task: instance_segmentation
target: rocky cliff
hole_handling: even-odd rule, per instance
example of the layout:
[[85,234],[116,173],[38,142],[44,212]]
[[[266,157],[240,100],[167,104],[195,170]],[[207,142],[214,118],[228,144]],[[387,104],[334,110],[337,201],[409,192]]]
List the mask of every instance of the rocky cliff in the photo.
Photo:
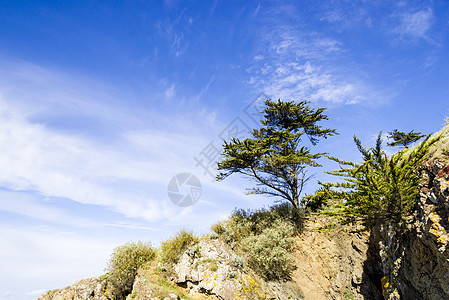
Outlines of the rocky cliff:
[[372,229],[371,242],[381,262],[383,275],[381,282],[385,299],[449,299],[449,254],[448,250],[449,216],[449,129],[447,125],[441,132],[442,138],[433,149],[432,157],[428,161],[422,173],[423,179],[421,183],[420,198],[415,209],[415,214],[411,219],[407,229],[403,232],[397,232],[396,228],[384,226]]

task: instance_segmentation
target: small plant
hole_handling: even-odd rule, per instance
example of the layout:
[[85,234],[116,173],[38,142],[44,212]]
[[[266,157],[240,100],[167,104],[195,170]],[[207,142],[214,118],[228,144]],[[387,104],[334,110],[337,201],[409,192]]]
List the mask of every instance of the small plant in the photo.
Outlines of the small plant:
[[294,248],[293,226],[285,222],[278,220],[273,226],[264,230],[260,235],[247,237],[242,243],[245,251],[246,251],[248,259],[248,263],[252,269],[256,270],[265,280],[282,280],[289,279],[291,272],[295,269],[294,260],[291,254]]
[[209,265],[210,270],[213,272],[217,271],[218,270],[218,266],[216,261],[212,261]]
[[210,237],[211,240],[218,239],[219,237],[218,232],[217,234],[214,230],[213,232],[211,232],[209,237]]
[[247,275],[243,275],[243,277],[239,280],[242,285],[242,289],[238,292],[241,294],[234,298],[234,299],[243,300],[257,300],[266,299],[266,297],[258,283],[252,277]]
[[212,231],[223,239],[226,243],[231,244],[240,242],[244,238],[251,235],[251,221],[245,216],[247,215],[242,215],[240,210],[236,210],[227,220],[221,221],[211,226]]
[[344,290],[343,295],[345,299],[349,300],[353,300],[354,298],[353,294],[347,290]]
[[[173,238],[166,241],[161,244],[162,258],[164,262],[172,263],[172,264],[176,263],[184,250],[191,246],[199,241],[197,237],[193,233],[193,232],[182,229]],[[195,252],[195,248],[193,251]]]
[[211,227],[212,233],[214,233],[218,236],[223,235],[227,230],[225,221],[221,221],[214,224]]
[[327,206],[329,202],[325,189],[322,187],[314,193],[306,196],[302,198],[302,203],[308,213],[314,213],[318,212]]
[[154,259],[156,253],[149,243],[139,242],[135,243],[128,243],[118,247],[114,250],[108,263],[107,271],[109,272],[108,279],[110,286],[109,292],[112,294],[113,299],[124,299],[132,290],[133,283],[138,270],[145,263]]
[[244,258],[240,256],[236,255],[232,257],[231,261],[232,265],[238,269],[243,269],[244,265]]

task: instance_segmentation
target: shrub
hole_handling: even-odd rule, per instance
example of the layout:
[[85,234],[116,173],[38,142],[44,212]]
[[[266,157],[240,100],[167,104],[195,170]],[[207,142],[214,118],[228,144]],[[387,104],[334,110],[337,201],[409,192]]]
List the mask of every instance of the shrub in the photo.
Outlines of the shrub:
[[265,280],[285,280],[290,278],[290,274],[294,269],[294,260],[291,254],[294,248],[294,243],[295,239],[292,235],[294,227],[286,221],[277,220],[272,226],[264,230],[261,234],[254,236],[249,236],[242,241],[242,245],[247,255],[247,259],[249,266],[260,274]]
[[326,193],[326,189],[322,187],[317,191],[313,194],[308,195],[304,197],[303,198],[303,203],[305,210],[309,213],[314,213],[319,211],[326,207],[329,203],[329,199]]
[[235,211],[227,220],[221,221],[211,226],[211,230],[220,237],[222,237],[226,243],[231,244],[240,242],[244,238],[251,235],[251,221],[245,217],[240,216],[240,211]]
[[219,237],[219,235],[215,232],[211,232],[211,235],[210,233],[209,238],[212,240],[220,238]]
[[124,299],[132,291],[132,287],[139,267],[140,267],[145,263],[151,260],[155,257],[155,250],[152,248],[150,243],[139,242],[135,243],[129,243],[115,248],[108,263],[107,271],[109,272],[108,277],[110,285],[110,291],[114,299]]
[[237,268],[238,269],[243,269],[244,265],[244,258],[240,256],[236,255],[234,255],[231,260],[233,266]]
[[218,265],[216,261],[212,261],[209,265],[209,269],[213,272],[216,272],[218,269]]
[[183,251],[193,244],[198,242],[198,238],[190,231],[184,230],[186,229],[181,229],[173,238],[166,241],[161,244],[162,257],[163,261],[173,264],[177,262]]
[[294,207],[288,203],[282,203],[284,204],[275,205],[267,209],[264,208],[252,211],[250,210],[236,209],[228,220],[222,221],[213,225],[211,229],[214,233],[222,237],[228,244],[239,243],[247,237],[261,234],[265,229],[270,228],[278,221],[286,222],[291,225],[297,230],[300,230],[302,226],[303,215],[303,211]]
[[226,223],[225,221],[221,221],[214,224],[211,226],[211,230],[219,236],[224,234],[224,232],[225,234],[227,230],[226,226],[227,227],[225,223]]
[[261,233],[264,229],[269,227],[273,225],[277,220],[284,221],[292,225],[295,229],[300,230],[302,226],[302,223],[304,215],[303,210],[299,209],[288,203],[284,203],[280,204],[271,206],[269,210],[263,209],[257,210],[252,214],[251,219],[255,225],[254,232],[257,234]]

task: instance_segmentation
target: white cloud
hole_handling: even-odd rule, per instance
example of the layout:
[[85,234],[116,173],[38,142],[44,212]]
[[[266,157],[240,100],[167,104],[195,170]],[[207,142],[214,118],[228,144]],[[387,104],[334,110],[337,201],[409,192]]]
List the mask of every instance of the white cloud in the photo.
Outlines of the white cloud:
[[339,41],[316,32],[312,32],[304,33],[290,26],[280,25],[273,28],[268,31],[264,31],[261,39],[263,46],[262,50],[267,52],[256,56],[270,61],[275,61],[282,59],[295,57],[309,60],[312,59],[326,60],[329,54],[335,55],[341,51],[342,51],[342,45]]
[[360,83],[347,81],[325,72],[319,67],[313,65],[309,61],[302,64],[293,62],[289,63],[279,63],[275,65],[265,65],[264,69],[250,79],[250,83],[254,84],[266,93],[276,98],[287,99],[303,99],[316,102],[321,101],[336,104],[352,104],[368,100],[365,96],[366,88]]
[[13,296],[15,294],[10,291],[4,291],[1,295],[2,298],[9,298]]
[[3,125],[0,129],[0,167],[6,171],[0,173],[0,184],[13,190],[30,190],[37,191],[46,196],[68,198],[81,203],[104,205],[130,216],[137,216],[152,220],[161,217],[160,205],[151,196],[137,193],[125,193],[114,187],[114,182],[118,180],[139,180],[144,184],[159,183],[164,178],[161,174],[163,167],[144,157],[133,157],[128,154],[123,154],[106,146],[79,137],[61,134],[48,129],[43,125],[31,123],[19,116],[10,116],[7,109],[0,109],[0,119]]
[[370,6],[375,6],[379,4],[372,1],[363,1],[362,5],[353,1],[326,1],[316,5],[320,6],[317,8],[319,21],[330,23],[333,31],[340,32],[362,26],[370,26],[371,21],[367,15]]
[[[100,205],[121,213],[129,217],[141,218],[152,221],[170,217],[171,210],[167,210],[162,203],[166,200],[166,184],[176,173],[194,168],[193,157],[206,143],[205,131],[200,130],[205,122],[209,125],[216,119],[192,117],[193,111],[178,111],[174,106],[169,117],[155,114],[135,107],[131,101],[124,101],[119,98],[127,99],[121,91],[100,83],[77,76],[71,76],[24,63],[2,67],[3,76],[0,83],[0,167],[5,171],[0,173],[0,185],[11,190],[36,192],[48,197],[60,197],[81,203]],[[83,124],[71,128],[70,122]],[[53,216],[61,212],[55,211]]]
[[20,283],[20,287],[25,289],[22,294],[14,295],[14,299],[29,299],[33,296],[40,295],[43,291],[67,286],[82,278],[100,275],[105,267],[110,254],[116,246],[124,242],[124,240],[82,235],[53,228],[38,228],[26,227],[13,229],[0,226],[0,241],[2,245],[0,252],[0,259],[2,270],[9,270],[0,274],[0,288],[10,287]]
[[175,86],[173,83],[170,87],[170,88],[167,89],[165,93],[165,96],[168,98],[172,98],[175,94]]
[[249,82],[256,90],[264,92],[271,97],[285,99],[302,99],[316,102],[320,101],[328,104],[341,105],[365,102],[374,103],[383,103],[389,98],[375,91],[352,70],[348,73],[347,65],[342,62],[345,58],[345,48],[343,43],[333,38],[314,32],[304,33],[290,26],[276,24],[272,30],[263,33],[262,43],[265,47],[262,53],[255,57],[260,57],[248,71],[251,76]]
[[427,34],[432,25],[433,21],[433,13],[432,9],[428,8],[414,12],[403,11],[396,16],[399,18],[400,24],[395,28],[395,32],[399,34],[403,38],[409,37],[414,38],[427,38]]
[[[194,157],[213,139],[224,129],[226,124],[221,124],[217,112],[195,107],[196,102],[177,105],[176,99],[166,102],[155,101],[153,105],[167,105],[153,109],[165,112],[157,114],[132,102],[125,91],[79,76],[71,75],[24,63],[17,63],[1,68],[3,75],[0,82],[0,166],[5,171],[0,173],[0,187],[7,189],[2,193],[9,198],[0,205],[1,210],[46,222],[58,223],[78,228],[103,226],[152,230],[153,224],[149,226],[145,222],[167,221],[171,224],[186,224],[202,213],[210,214],[209,223],[215,217],[200,202],[216,205],[225,190],[233,200],[241,197],[244,190],[227,183],[211,184],[209,176],[202,176],[203,170],[195,165]],[[196,172],[208,191],[192,211],[184,211],[173,205],[167,197],[166,190],[169,180],[179,172]],[[127,217],[141,219],[142,224],[132,219],[120,224],[113,221],[88,219],[68,211],[63,207],[53,207],[43,202],[46,197],[53,199],[66,199],[75,203],[93,205],[117,212]],[[206,91],[214,79],[213,75],[202,91]],[[190,215],[191,219],[179,219],[181,213]],[[245,197],[249,204],[253,201],[250,197]],[[228,203],[230,209],[236,206]]]

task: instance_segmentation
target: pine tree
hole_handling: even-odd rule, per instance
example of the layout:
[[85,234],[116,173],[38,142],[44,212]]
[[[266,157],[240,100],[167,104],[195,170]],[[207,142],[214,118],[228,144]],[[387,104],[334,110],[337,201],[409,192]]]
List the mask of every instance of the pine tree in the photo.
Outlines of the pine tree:
[[256,181],[256,187],[249,189],[249,194],[263,194],[278,197],[291,203],[294,207],[299,208],[300,204],[299,198],[306,183],[310,178],[307,174],[307,168],[320,166],[317,161],[324,153],[312,153],[310,148],[304,145],[302,138],[307,137],[311,145],[316,145],[321,138],[326,138],[335,134],[335,129],[324,129],[316,123],[329,119],[323,112],[326,108],[310,108],[307,101],[295,102],[287,102],[267,100],[261,128],[253,130],[252,137],[244,140],[234,139],[224,142],[223,161],[218,163],[218,169],[222,172],[217,176],[217,180],[222,180],[232,174],[237,173],[242,174]]
[[430,139],[430,135],[410,153],[399,152],[391,157],[387,156],[382,148],[382,141],[381,134],[379,134],[374,148],[366,149],[356,136],[354,140],[363,158],[363,162],[359,164],[332,158],[340,164],[340,169],[329,173],[343,178],[344,182],[337,183],[323,184],[324,188],[319,193],[325,193],[329,198],[340,199],[342,204],[341,213],[350,221],[361,221],[367,228],[380,224],[405,224],[407,217],[411,215],[413,208],[418,200],[419,184],[421,179],[419,171],[421,165],[428,156],[429,149],[439,138]]
[[388,138],[392,139],[394,141],[386,144],[389,146],[395,146],[402,145],[405,147],[403,148],[408,148],[408,145],[419,140],[420,139],[426,135],[421,134],[421,132],[416,132],[416,134],[413,130],[408,133],[401,132],[396,129],[392,130],[394,131],[388,132]]

